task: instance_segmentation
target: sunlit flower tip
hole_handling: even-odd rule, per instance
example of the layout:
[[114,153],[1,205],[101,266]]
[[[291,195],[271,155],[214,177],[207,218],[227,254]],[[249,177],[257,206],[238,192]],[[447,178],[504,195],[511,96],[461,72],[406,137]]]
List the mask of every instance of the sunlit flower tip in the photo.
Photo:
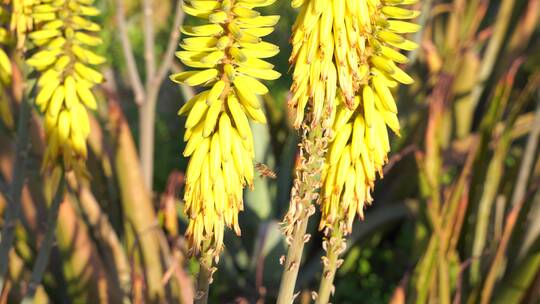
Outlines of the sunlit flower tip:
[[[390,151],[388,128],[399,136],[400,126],[397,115],[398,109],[391,90],[400,84],[411,84],[414,80],[397,65],[407,62],[407,58],[398,51],[416,49],[416,44],[401,35],[418,31],[419,27],[408,20],[418,16],[419,12],[399,7],[417,2],[412,0],[365,0],[333,1],[335,16],[333,30],[335,39],[341,47],[336,49],[334,54],[337,64],[339,88],[335,99],[336,111],[331,115],[333,136],[330,143],[323,178],[323,186],[321,200],[322,210],[321,229],[332,228],[338,220],[344,222],[345,234],[350,232],[356,214],[362,218],[365,205],[371,203],[372,199],[370,193],[373,189],[377,171],[382,178],[382,169],[387,161],[387,156]],[[307,1],[306,7],[317,1]],[[341,78],[342,73],[347,73],[347,77]],[[336,6],[338,2],[344,2],[340,6]]]
[[96,100],[91,90],[93,86],[102,82],[103,78],[102,74],[91,66],[101,65],[106,60],[89,49],[103,43],[97,35],[101,27],[87,18],[99,14],[99,10],[91,6],[91,2],[84,0],[59,0],[57,1],[43,1],[32,7],[31,17],[33,21],[33,29],[28,35],[35,46],[35,50],[25,63],[39,71],[37,82],[38,89],[35,98],[35,104],[44,115],[44,122],[47,145],[43,165],[44,169],[53,167],[60,164],[68,170],[74,169],[77,174],[84,174],[87,155],[86,141],[90,132],[88,109],[93,110],[97,108]]
[[[34,21],[32,16],[33,12],[33,7],[40,4],[40,0],[12,0],[11,5],[11,16],[10,27],[11,31],[15,33],[17,44],[17,48],[22,49],[26,40],[26,36],[33,28]],[[39,18],[43,13],[37,16]]]
[[393,101],[386,92],[388,88],[395,87],[398,83],[411,84],[413,79],[396,65],[407,62],[407,58],[395,49],[412,50],[418,46],[401,35],[419,30],[419,26],[409,21],[419,15],[418,11],[406,9],[400,6],[414,4],[417,0],[346,0],[340,1],[292,0],[293,7],[300,7],[299,16],[294,26],[291,41],[293,47],[290,61],[294,66],[292,92],[289,105],[295,113],[294,126],[299,128],[304,120],[306,108],[313,113],[311,124],[317,124],[321,118],[325,109],[333,109],[337,87],[343,97],[342,101],[347,107],[352,108],[354,96],[360,94],[363,87],[374,76],[379,76],[380,80],[377,93],[381,95],[388,106],[394,110]]
[[259,98],[268,92],[268,88],[259,80],[275,80],[281,75],[273,69],[273,65],[264,60],[277,54],[280,49],[275,45],[262,41],[262,37],[271,34],[279,16],[262,16],[254,8],[271,5],[275,0],[234,0],[213,1],[191,0],[182,2],[185,13],[205,20],[201,25],[186,25],[181,28],[182,33],[190,37],[184,38],[179,46],[183,49],[175,54],[187,66],[196,69],[171,75],[171,80],[191,86],[201,86],[207,89],[193,97],[180,109],[179,114],[187,116],[184,140],[187,142],[183,155],[190,158],[186,174],[185,210],[190,220],[186,233],[191,253],[195,255],[211,252],[217,258],[223,248],[224,226],[233,229],[238,236],[241,232],[238,221],[238,213],[243,210],[243,190],[245,186],[252,187],[254,175],[253,161],[254,155],[254,145],[249,120],[265,124],[266,118]]

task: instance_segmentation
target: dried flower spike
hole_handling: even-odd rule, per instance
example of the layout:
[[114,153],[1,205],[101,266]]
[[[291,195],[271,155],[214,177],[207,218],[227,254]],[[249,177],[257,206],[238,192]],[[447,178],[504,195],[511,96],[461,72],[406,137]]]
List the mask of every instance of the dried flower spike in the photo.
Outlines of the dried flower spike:
[[182,3],[185,13],[204,19],[204,25],[184,26],[181,32],[192,37],[185,38],[181,44],[182,50],[176,56],[186,65],[199,70],[182,72],[171,76],[172,81],[193,86],[201,85],[207,89],[186,103],[179,111],[180,115],[187,114],[185,140],[187,144],[183,154],[190,159],[187,171],[185,196],[186,212],[190,219],[186,234],[192,254],[197,255],[202,251],[212,250],[214,256],[218,257],[223,247],[224,226],[231,228],[239,235],[238,213],[243,210],[243,189],[246,185],[252,187],[254,172],[253,162],[254,148],[249,119],[264,124],[266,120],[258,95],[266,94],[269,90],[258,79],[271,80],[276,79],[281,75],[273,70],[273,65],[261,59],[275,56],[280,51],[276,45],[261,41],[261,37],[271,34],[280,16],[262,16],[253,8],[271,5],[276,0],[231,0],[213,1],[192,0]]
[[47,170],[61,163],[67,171],[72,169],[79,175],[85,175],[85,162],[87,155],[86,140],[90,132],[90,127],[87,108],[93,110],[97,108],[96,100],[91,90],[94,85],[103,82],[102,74],[90,66],[98,65],[104,63],[105,59],[88,49],[103,43],[95,34],[101,30],[100,26],[87,18],[99,15],[99,10],[92,6],[93,0],[42,0],[39,5],[34,5],[32,9],[32,17],[34,21],[34,29],[28,36],[36,46],[34,54],[26,60],[27,64],[39,71],[40,75],[37,81],[38,89],[35,102],[40,111],[44,113],[44,121],[47,144],[43,165]]
[[[373,189],[377,171],[382,177],[382,167],[387,161],[387,155],[390,150],[387,126],[399,136],[400,127],[397,115],[397,107],[391,89],[399,84],[411,84],[414,80],[396,65],[407,62],[407,57],[395,49],[412,50],[417,45],[400,34],[411,33],[419,30],[419,26],[406,20],[416,18],[420,12],[399,7],[417,2],[416,0],[349,0],[347,1],[334,1],[334,12],[345,9],[344,13],[335,14],[334,23],[334,34],[337,42],[335,56],[342,65],[338,65],[338,71],[344,70],[352,76],[339,81],[342,93],[337,96],[337,109],[333,120],[332,131],[334,135],[327,155],[321,204],[322,214],[320,229],[340,227],[345,235],[351,231],[354,218],[356,214],[363,218],[364,202],[370,203],[372,199],[369,192]],[[333,226],[339,220],[344,220],[344,225]],[[338,51],[337,45],[345,46],[345,51]],[[343,7],[336,8],[336,2],[341,2]]]

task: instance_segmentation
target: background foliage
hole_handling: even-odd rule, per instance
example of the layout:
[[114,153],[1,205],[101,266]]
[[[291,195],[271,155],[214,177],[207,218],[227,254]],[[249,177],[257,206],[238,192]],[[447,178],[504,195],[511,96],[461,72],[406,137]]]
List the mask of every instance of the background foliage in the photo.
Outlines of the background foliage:
[[[416,81],[415,85],[397,89],[403,137],[393,139],[393,152],[383,180],[376,185],[374,206],[367,210],[365,222],[356,222],[342,266],[337,273],[334,303],[540,303],[540,164],[538,141],[540,134],[540,35],[538,23],[540,4],[539,0],[425,0],[418,3],[423,31],[414,37],[422,47],[408,55],[412,62],[406,67]],[[99,302],[190,302],[193,295],[192,275],[198,271],[195,262],[187,258],[183,234],[186,224],[181,197],[186,160],[181,157],[184,119],[175,113],[193,91],[165,80],[159,90],[155,127],[155,148],[152,192],[145,185],[137,148],[142,132],[138,117],[144,109],[136,104],[121,43],[117,1],[96,1],[103,13],[97,21],[103,25],[101,52],[109,61],[102,69],[108,80],[97,92],[100,97],[99,110],[93,117],[88,166],[92,176],[91,184],[80,184],[68,176],[68,193],[60,205],[52,253],[36,295],[36,303]],[[288,1],[280,0],[263,13],[282,15],[277,30],[267,40],[280,45],[281,53],[271,60],[284,77],[270,84],[272,93],[263,98],[270,125],[253,125],[257,160],[277,170],[278,179],[256,178],[254,191],[245,192],[246,210],[241,216],[242,239],[227,233],[225,250],[211,290],[210,303],[274,303],[281,273],[280,258],[286,250],[279,222],[287,208],[296,156],[297,134],[291,127],[286,105],[290,77],[288,63],[290,30],[296,14]],[[8,221],[6,210],[17,203],[22,206],[14,247],[9,253],[9,273],[1,279],[0,303],[14,303],[23,300],[47,229],[47,202],[53,196],[49,179],[41,177],[40,166],[44,142],[41,121],[35,109],[31,109],[28,138],[16,132],[26,122],[21,114],[22,65],[16,52],[9,47],[15,69],[12,88],[8,90],[10,115],[16,124],[2,123],[0,129],[0,170],[2,193],[0,200],[0,227],[3,231]],[[321,238],[314,217],[309,229],[313,239],[307,244],[297,286],[299,303],[308,303],[320,277]],[[144,52],[143,10],[139,0],[120,1],[125,11],[127,32],[141,79],[146,82]],[[156,34],[155,49],[159,63],[165,52],[174,20],[176,1],[153,1],[153,22]],[[21,200],[14,202],[15,175],[23,160],[24,184]],[[184,69],[175,61],[171,70]],[[186,16],[186,24],[197,22]]]

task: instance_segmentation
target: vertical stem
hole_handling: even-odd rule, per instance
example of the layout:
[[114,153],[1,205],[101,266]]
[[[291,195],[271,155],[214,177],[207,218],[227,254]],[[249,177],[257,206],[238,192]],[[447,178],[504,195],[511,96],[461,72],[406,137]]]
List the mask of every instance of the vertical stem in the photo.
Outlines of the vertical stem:
[[324,266],[316,303],[319,304],[327,304],[334,292],[334,286],[333,284],[336,272],[341,263],[339,259],[340,254],[344,251],[346,245],[343,236],[342,229],[340,229],[339,224],[336,224],[330,235],[330,239],[324,240],[327,252],[327,256],[323,257],[323,262]]
[[532,171],[534,167],[535,156],[535,152],[537,149],[540,138],[540,90],[539,88],[537,98],[537,108],[535,112],[535,116],[532,129],[530,133],[529,138],[527,142],[522,162],[520,167],[515,189],[510,202],[512,206],[514,206],[521,202],[525,196],[527,189],[528,181],[530,177]]
[[300,153],[300,161],[291,195],[289,210],[284,220],[285,226],[285,233],[289,243],[289,247],[285,263],[285,268],[283,272],[277,302],[279,304],[289,304],[293,302],[295,287],[302,256],[304,245],[309,239],[306,233],[309,217],[315,212],[315,208],[312,203],[318,196],[318,191],[321,186],[320,178],[325,159],[327,144],[327,139],[323,131],[322,123],[310,130],[308,126],[304,126]]
[[8,204],[6,210],[0,246],[0,278],[5,278],[9,264],[9,252],[12,246],[15,236],[15,228],[20,212],[22,206],[21,201],[22,190],[24,185],[25,172],[27,156],[30,112],[29,98],[35,90],[35,85],[32,92],[24,98],[20,104],[17,132],[16,153],[16,158],[13,166],[11,186],[8,195],[6,196]]
[[483,58],[477,83],[472,92],[471,97],[472,104],[473,104],[475,108],[479,101],[488,80],[491,75],[506,35],[515,3],[515,0],[502,0],[500,6],[499,12],[495,20],[497,20],[494,25],[493,33]]
[[296,228],[293,233],[293,239],[289,246],[288,253],[286,259],[285,268],[282,277],[279,292],[277,303],[280,304],[289,304],[293,302],[294,298],[294,292],[299,269],[299,265],[301,261],[305,241],[304,237],[306,233],[309,216],[309,213],[306,209],[299,220],[300,224]]
[[157,99],[152,96],[148,95],[146,100],[139,109],[139,124],[140,128],[139,139],[139,151],[141,160],[141,166],[144,182],[151,194],[152,191],[153,183],[153,172],[154,150],[156,107]]
[[212,267],[213,259],[212,255],[207,253],[203,253],[203,255],[200,259],[200,269],[198,274],[197,283],[197,291],[195,295],[194,304],[204,304],[208,303],[209,289],[210,284],[212,280],[212,276],[213,272]]
[[144,44],[144,56],[146,68],[146,82],[148,86],[151,82],[156,73],[156,67],[154,46],[155,37],[153,19],[153,0],[143,0],[143,22]]
[[143,13],[144,55],[146,71],[146,89],[147,95],[145,100],[139,109],[140,125],[140,150],[142,170],[145,184],[152,193],[154,149],[155,114],[156,110],[157,94],[149,91],[159,91],[154,87],[154,78],[156,75],[156,66],[154,46],[155,37],[153,21],[153,15],[152,0],[143,0]]
[[49,210],[47,217],[47,226],[45,235],[40,247],[39,251],[31,276],[27,293],[22,303],[32,303],[37,289],[46,270],[48,263],[51,250],[53,244],[60,205],[64,198],[64,174],[62,171],[55,195]]
[[147,292],[151,302],[159,302],[164,300],[165,294],[164,286],[161,282],[163,275],[163,267],[159,245],[159,234],[163,232],[157,228],[157,217],[154,210],[150,193],[147,190],[140,167],[134,142],[128,125],[123,115],[119,106],[114,99],[111,99],[109,106],[109,121],[113,130],[115,135],[114,142],[116,146],[114,153],[114,163],[117,174],[119,187],[121,191],[121,202],[125,212],[125,223],[133,228],[142,257],[143,264],[146,271],[145,275]]

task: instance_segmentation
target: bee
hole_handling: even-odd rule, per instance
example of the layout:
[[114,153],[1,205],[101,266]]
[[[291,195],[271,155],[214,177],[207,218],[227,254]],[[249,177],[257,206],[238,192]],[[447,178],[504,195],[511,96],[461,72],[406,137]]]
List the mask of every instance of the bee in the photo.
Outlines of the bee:
[[255,165],[255,169],[257,169],[260,174],[260,177],[266,177],[270,178],[275,179],[277,178],[277,174],[266,165],[262,163],[258,163]]

